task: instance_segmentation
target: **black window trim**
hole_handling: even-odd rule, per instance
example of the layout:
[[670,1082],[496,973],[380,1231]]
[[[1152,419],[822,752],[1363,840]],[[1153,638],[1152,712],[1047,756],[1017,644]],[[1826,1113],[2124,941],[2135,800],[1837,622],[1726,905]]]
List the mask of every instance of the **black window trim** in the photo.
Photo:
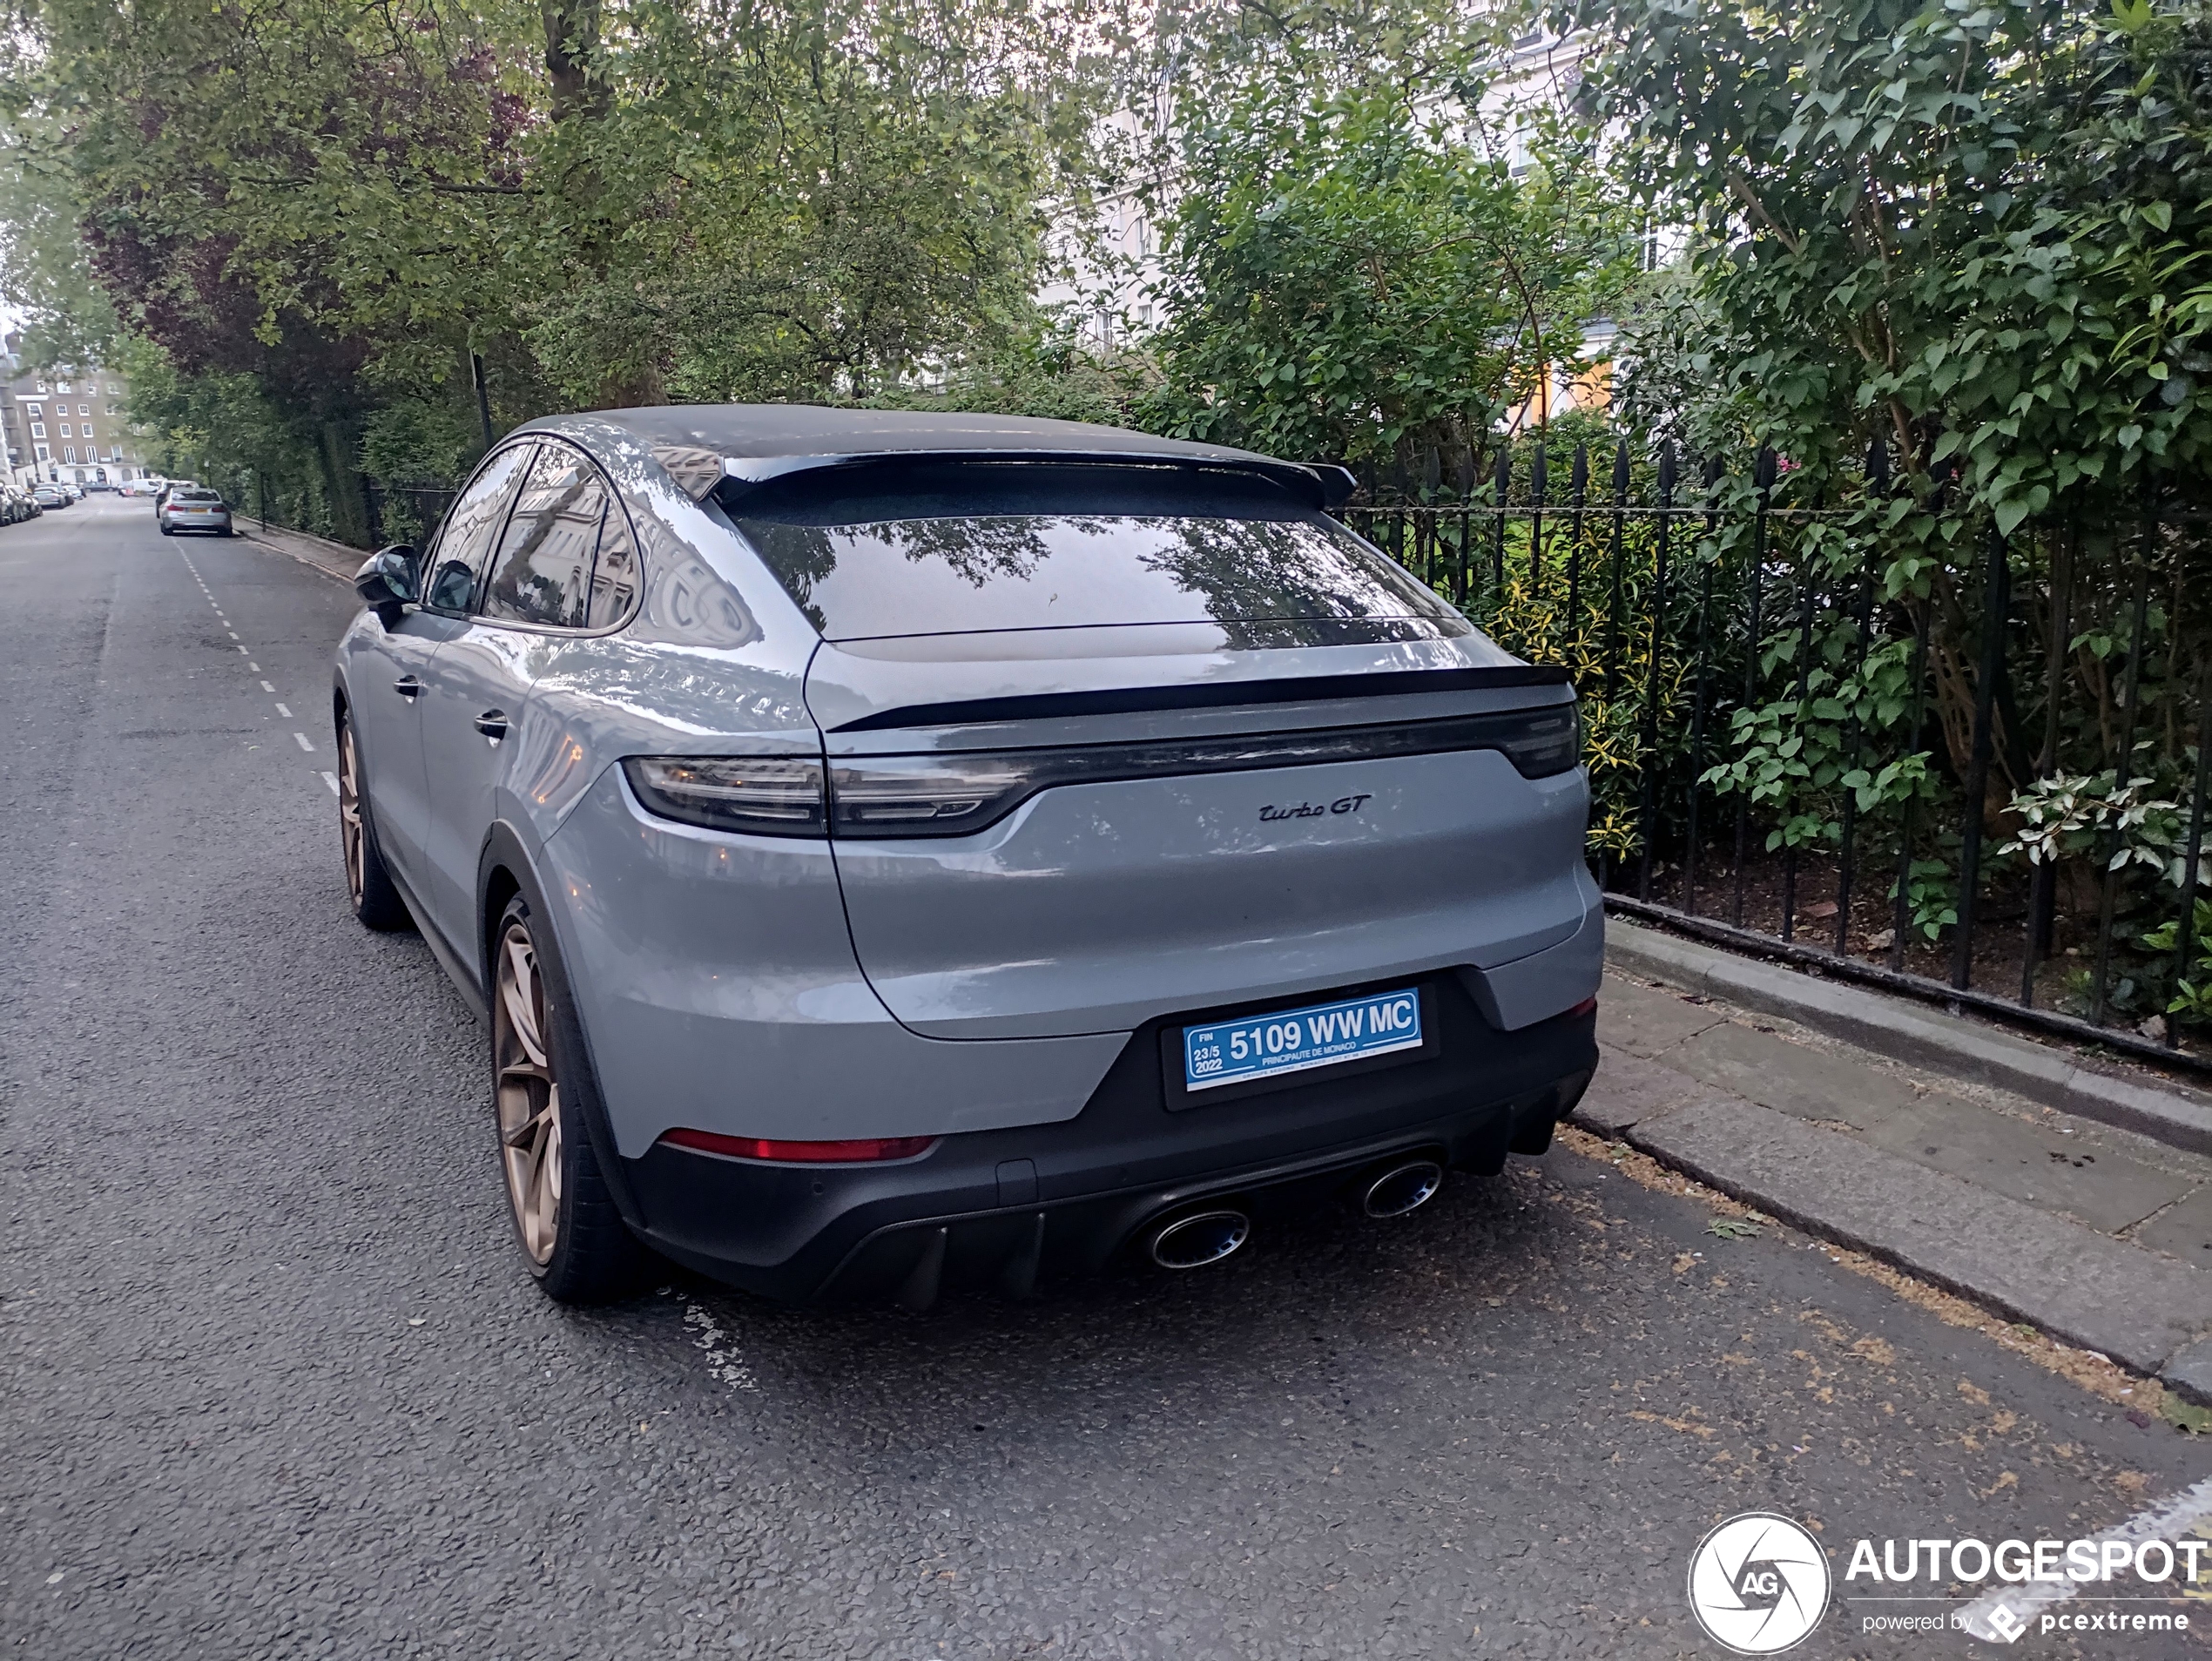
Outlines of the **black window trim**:
[[482,459],[450,503],[421,561],[418,585],[424,598],[417,602],[417,609],[431,616],[458,618],[473,623],[481,619],[476,603],[488,574],[489,558],[496,557],[520,491],[521,481],[534,463],[534,456],[523,463],[523,472],[517,475],[514,490],[488,545],[491,552],[485,564],[478,567],[469,608],[457,611],[428,605],[427,599],[440,542],[450,525],[457,509],[476,483],[495,463],[511,451],[527,448],[534,452],[541,441],[537,435],[526,435],[517,442],[496,446]]

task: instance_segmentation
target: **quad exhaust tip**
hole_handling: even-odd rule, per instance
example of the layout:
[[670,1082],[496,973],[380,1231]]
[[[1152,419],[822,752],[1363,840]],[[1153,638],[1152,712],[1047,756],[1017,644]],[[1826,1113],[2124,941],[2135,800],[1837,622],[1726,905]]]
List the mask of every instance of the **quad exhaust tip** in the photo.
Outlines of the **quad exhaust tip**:
[[1179,1218],[1159,1227],[1151,1237],[1150,1249],[1153,1260],[1163,1268],[1188,1269],[1216,1263],[1231,1255],[1245,1243],[1251,1232],[1250,1218],[1234,1210],[1216,1210]]
[[1384,1171],[1367,1185],[1362,1197],[1362,1208],[1368,1217],[1380,1219],[1406,1215],[1427,1202],[1440,1189],[1445,1172],[1435,1160],[1420,1159],[1404,1163]]

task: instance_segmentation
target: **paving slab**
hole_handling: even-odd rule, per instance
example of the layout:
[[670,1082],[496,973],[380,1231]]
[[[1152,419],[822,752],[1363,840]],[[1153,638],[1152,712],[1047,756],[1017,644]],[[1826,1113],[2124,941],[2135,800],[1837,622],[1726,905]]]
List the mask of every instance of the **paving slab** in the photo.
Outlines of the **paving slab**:
[[1628,1140],[1671,1165],[1811,1232],[1869,1253],[2071,1342],[2149,1374],[2212,1327],[2212,1273],[2101,1235],[2089,1228],[1771,1109],[1714,1097],[1685,1104],[1629,1130]]
[[2020,1094],[2033,1101],[2201,1153],[2212,1153],[2212,1093],[2150,1074],[2123,1075],[2112,1063],[2084,1061],[2064,1049],[1923,1004],[1822,978],[1608,915],[1608,963],[1798,1023],[1888,1057]]
[[2062,1211],[2104,1233],[2118,1234],[2190,1193],[2199,1184],[2193,1175],[2154,1167],[2106,1149],[2093,1149],[2054,1125],[2044,1127],[1960,1098],[1932,1094],[1868,1129],[1865,1139],[1872,1145],[2045,1210]]
[[1622,1050],[1649,1059],[1725,1019],[1725,1012],[1667,990],[1648,987],[1618,976],[1608,975],[1600,994],[1597,1028],[1601,1049]]
[[1615,1138],[1629,1126],[1664,1111],[1698,1095],[1704,1088],[1699,1081],[1665,1065],[1645,1059],[1622,1050],[1602,1050],[1600,1065],[1591,1084],[1570,1117],[1591,1132]]
[[2130,1237],[2140,1244],[2170,1254],[2207,1270],[2212,1270],[2212,1188],[2200,1191],[2136,1227]]
[[2201,1406],[2212,1406],[2212,1340],[2202,1340],[2182,1350],[2168,1361],[2159,1375],[2161,1381],[2187,1399]]
[[1705,1029],[1665,1053],[1667,1064],[1705,1083],[1765,1106],[1808,1120],[1846,1123],[1859,1130],[1870,1129],[1919,1104],[1922,1096],[1907,1077],[1865,1060],[1838,1056],[1737,1022],[1726,1021]]

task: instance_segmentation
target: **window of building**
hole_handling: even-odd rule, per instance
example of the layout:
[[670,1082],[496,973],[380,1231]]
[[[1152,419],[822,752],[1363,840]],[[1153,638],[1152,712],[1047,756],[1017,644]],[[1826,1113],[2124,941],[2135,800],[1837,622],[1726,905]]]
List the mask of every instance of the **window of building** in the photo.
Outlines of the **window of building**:
[[56,383],[56,389],[62,394],[69,394],[72,389],[72,383],[66,381],[62,381]]
[[65,463],[74,463],[76,460],[76,450],[74,446],[64,446],[63,455],[63,458]]
[[109,382],[105,389],[110,396],[119,395],[121,389],[116,383]]
[[35,452],[37,459],[43,463],[51,460],[50,446],[42,443],[35,446]]
[[31,436],[35,438],[44,438],[47,436],[44,422],[34,421],[30,426]]
[[24,407],[28,415],[35,419],[43,415],[43,404],[34,402],[25,403]]
[[91,412],[89,404],[79,404],[78,412],[80,415],[90,415]]
[[64,422],[59,425],[58,436],[66,438],[73,436],[72,429],[71,423]]

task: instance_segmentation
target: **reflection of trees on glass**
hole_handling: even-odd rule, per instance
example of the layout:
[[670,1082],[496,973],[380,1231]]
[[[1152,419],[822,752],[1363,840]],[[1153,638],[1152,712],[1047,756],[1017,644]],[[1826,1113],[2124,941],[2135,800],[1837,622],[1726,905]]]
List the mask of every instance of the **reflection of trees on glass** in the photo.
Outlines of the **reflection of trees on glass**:
[[833,527],[749,521],[745,531],[816,628],[830,638],[949,630],[1138,623],[1416,618],[1461,627],[1455,612],[1403,571],[1332,525],[1311,522],[1170,515],[1008,514],[889,520]]
[[1216,621],[1318,618],[1449,617],[1451,611],[1394,564],[1367,551],[1342,533],[1298,522],[1253,522],[1194,517],[1110,522],[1143,528],[1150,547],[1138,557],[1148,568],[1170,576],[1182,590],[1205,597],[1209,615]]
[[607,496],[597,474],[580,456],[556,444],[544,447],[524,483],[502,541],[482,607],[487,616],[551,626],[580,626]]

